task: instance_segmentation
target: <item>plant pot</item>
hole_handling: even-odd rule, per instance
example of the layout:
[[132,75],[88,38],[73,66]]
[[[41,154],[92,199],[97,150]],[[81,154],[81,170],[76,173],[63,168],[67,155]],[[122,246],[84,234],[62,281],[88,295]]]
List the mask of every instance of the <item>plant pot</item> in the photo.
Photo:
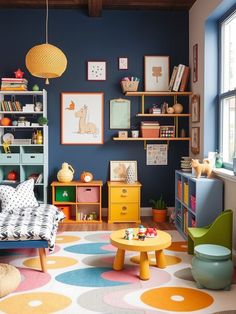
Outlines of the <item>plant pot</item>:
[[167,210],[165,209],[166,210],[160,209],[152,209],[153,221],[156,222],[165,222],[167,217]]

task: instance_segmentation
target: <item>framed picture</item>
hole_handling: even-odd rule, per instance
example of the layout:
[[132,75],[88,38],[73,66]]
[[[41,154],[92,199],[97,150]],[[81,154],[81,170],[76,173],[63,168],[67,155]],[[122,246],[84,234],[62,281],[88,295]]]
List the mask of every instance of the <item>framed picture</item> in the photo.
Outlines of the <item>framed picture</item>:
[[106,62],[104,61],[88,61],[87,64],[87,80],[98,81],[105,81],[106,79]]
[[128,68],[128,58],[126,57],[119,57],[118,60],[118,66],[119,70],[127,70]]
[[194,127],[192,128],[191,141],[191,150],[193,154],[198,154],[200,151],[200,128],[198,127]]
[[114,99],[110,101],[110,129],[130,129],[130,100],[119,98],[121,99]]
[[126,177],[126,172],[128,167],[131,166],[135,176],[135,181],[137,181],[137,161],[110,161],[110,181],[125,181]]
[[167,165],[168,163],[168,145],[166,144],[147,144],[147,148],[146,153],[147,153],[146,158],[146,165]]
[[145,91],[168,91],[169,79],[169,56],[144,56],[144,78]]
[[87,93],[85,92],[71,93],[61,93],[61,144],[73,145],[94,144],[103,144],[104,133],[103,128],[104,102],[104,94],[100,92],[95,92]]
[[195,44],[193,47],[193,82],[197,82],[198,80],[198,44]]
[[192,122],[200,122],[200,99],[199,95],[193,95],[191,99],[191,108],[192,118]]

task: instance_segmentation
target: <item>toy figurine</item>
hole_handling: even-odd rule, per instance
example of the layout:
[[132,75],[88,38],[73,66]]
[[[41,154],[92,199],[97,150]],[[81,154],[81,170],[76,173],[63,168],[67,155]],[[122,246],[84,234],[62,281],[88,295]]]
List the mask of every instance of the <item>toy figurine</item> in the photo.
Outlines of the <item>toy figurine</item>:
[[137,233],[138,239],[139,240],[140,240],[144,241],[146,237],[145,233],[146,231],[145,227],[142,225],[140,225],[139,228],[138,235]]
[[133,229],[131,228],[129,228],[125,230],[125,234],[124,239],[128,240],[132,240],[134,236]]
[[158,229],[149,227],[147,228],[145,233],[146,237],[152,238],[157,236],[157,230]]

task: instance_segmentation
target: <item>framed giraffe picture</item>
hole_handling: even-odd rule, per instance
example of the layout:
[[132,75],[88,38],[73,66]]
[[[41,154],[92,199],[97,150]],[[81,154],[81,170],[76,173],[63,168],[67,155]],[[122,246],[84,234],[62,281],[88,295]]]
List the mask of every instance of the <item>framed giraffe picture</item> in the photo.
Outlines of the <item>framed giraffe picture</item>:
[[144,87],[145,91],[168,91],[169,79],[169,56],[144,56]]
[[104,93],[100,92],[93,92],[89,93],[85,92],[80,92],[74,93],[66,92],[61,94],[61,144],[68,145],[92,145],[103,144],[104,138],[104,128],[103,124],[104,114]]

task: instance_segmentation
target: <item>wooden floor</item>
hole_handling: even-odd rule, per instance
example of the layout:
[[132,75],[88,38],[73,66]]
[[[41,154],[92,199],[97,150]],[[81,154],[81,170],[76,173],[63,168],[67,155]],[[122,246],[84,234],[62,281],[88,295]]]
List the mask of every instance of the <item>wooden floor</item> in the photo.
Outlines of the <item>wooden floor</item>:
[[[104,218],[102,223],[81,223],[75,224],[76,223],[71,224],[65,223],[60,223],[58,231],[89,231],[112,230],[125,229],[130,227],[132,228],[136,228],[141,224],[131,223],[112,223],[108,224],[107,222],[107,218]],[[155,227],[160,230],[176,230],[174,223],[164,222],[166,223],[156,223],[152,221],[152,217],[142,217],[142,224],[146,227]]]

